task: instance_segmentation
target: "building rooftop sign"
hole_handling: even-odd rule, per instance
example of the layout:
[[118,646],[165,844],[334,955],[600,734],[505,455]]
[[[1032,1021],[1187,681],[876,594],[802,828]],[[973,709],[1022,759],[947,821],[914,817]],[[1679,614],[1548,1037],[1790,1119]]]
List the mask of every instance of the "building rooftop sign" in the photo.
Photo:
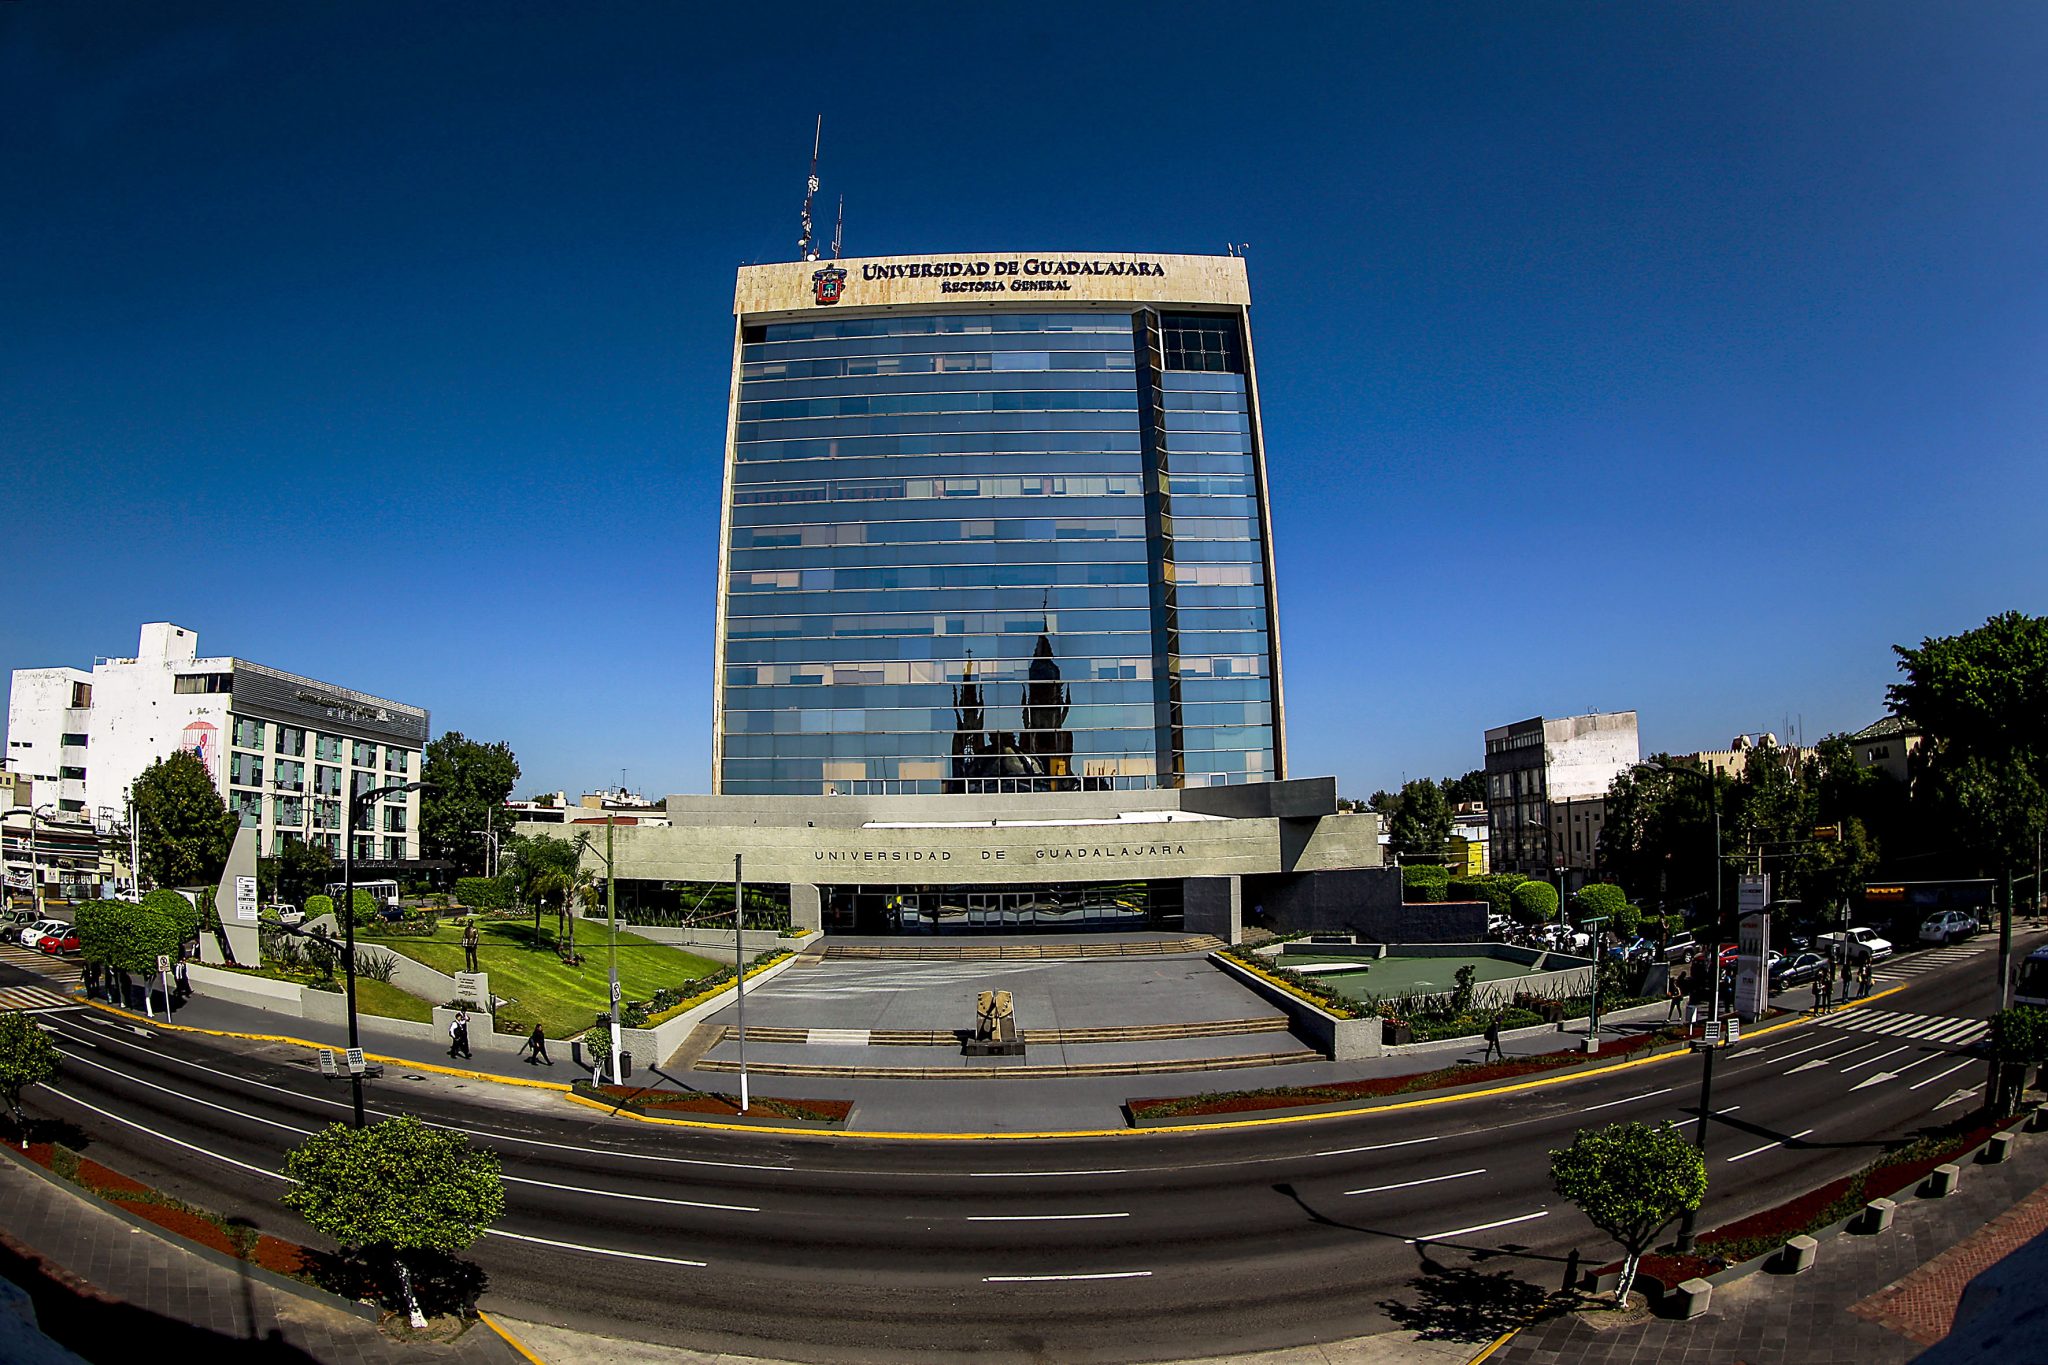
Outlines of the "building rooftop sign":
[[747,315],[957,302],[1098,302],[1249,306],[1248,283],[1243,258],[1119,253],[988,253],[980,254],[786,262],[741,268],[735,295],[735,313]]

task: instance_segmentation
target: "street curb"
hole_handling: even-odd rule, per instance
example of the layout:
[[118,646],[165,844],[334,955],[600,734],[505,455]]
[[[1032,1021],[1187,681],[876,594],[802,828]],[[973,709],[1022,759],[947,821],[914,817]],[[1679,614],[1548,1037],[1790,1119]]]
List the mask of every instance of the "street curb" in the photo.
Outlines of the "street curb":
[[520,1356],[533,1365],[548,1365],[542,1359],[487,1312],[479,1310],[478,1315],[481,1322],[497,1335]]
[[[1037,1141],[1068,1138],[1133,1137],[1226,1131],[1322,1121],[1402,1111],[1571,1083],[1690,1055],[1689,1048],[1675,1049],[1581,1071],[1573,1070],[1486,1089],[1420,1096],[1393,1103],[1310,1113],[1299,1112],[1144,1129],[1128,1127],[1018,1132],[972,1132],[828,1131],[761,1124],[682,1119],[616,1112],[615,1116],[646,1123],[728,1133],[762,1133],[827,1140],[955,1142],[976,1141]],[[484,1082],[555,1091],[573,1103],[592,1104],[574,1095],[567,1083],[540,1081],[444,1067],[401,1057],[365,1053],[388,1064]],[[147,1026],[211,1036],[284,1044],[316,1050],[333,1050],[330,1046],[284,1035],[262,1035],[201,1028],[150,1019],[102,1002],[86,1001],[91,1008]],[[1744,1035],[1746,1040],[1809,1025],[1906,990],[1914,983],[1906,982],[1841,1005],[1828,1015],[1797,1014]],[[613,1114],[611,1106],[590,1105]]]
[[1491,1357],[1514,1338],[1523,1329],[1519,1327],[1512,1329],[1496,1338],[1468,1361],[1465,1365],[1479,1365]]
[[189,1240],[56,1175],[10,1150],[6,1153],[14,1165],[68,1195],[81,1200],[183,1252],[190,1253],[221,1267],[260,1281],[277,1290],[377,1323],[382,1322],[383,1312],[375,1306],[347,1298],[272,1271],[252,1261],[229,1256],[213,1248]]

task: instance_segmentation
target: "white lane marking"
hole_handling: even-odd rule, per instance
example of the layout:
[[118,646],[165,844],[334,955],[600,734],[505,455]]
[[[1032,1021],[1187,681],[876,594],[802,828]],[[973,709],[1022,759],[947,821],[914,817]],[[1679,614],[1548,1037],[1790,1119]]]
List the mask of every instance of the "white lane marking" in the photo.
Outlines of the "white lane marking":
[[1959,1020],[1948,1026],[1930,1031],[1924,1036],[1930,1041],[1948,1043],[1959,1042],[1974,1033],[1980,1026],[1980,1021],[1972,1020]]
[[577,1194],[665,1205],[723,1211],[757,1213],[761,1211],[758,1206],[744,1206],[606,1190],[557,1183],[503,1174],[502,1179],[508,1182],[553,1189]]
[[1795,1068],[1791,1068],[1781,1074],[1788,1075],[1794,1075],[1814,1069],[1826,1067],[1830,1065],[1828,1060],[1816,1058],[1808,1061]]
[[1971,1099],[1981,1091],[1982,1084],[1968,1088],[1955,1091],[1933,1108],[1937,1110]]
[[1876,1056],[1843,1068],[1844,1073],[1866,1066],[1873,1065],[1890,1057],[1910,1050],[1909,1047],[1902,1046]]
[[[166,1142],[267,1178],[290,1184],[298,1183],[287,1175],[250,1164],[141,1125],[46,1084],[45,1090],[104,1117]],[[496,1229],[486,1229],[486,1235],[500,1237],[603,1255],[702,1268],[705,1262],[596,1247],[529,1236]]]
[[1317,1158],[1363,1153],[1417,1145],[1437,1141],[1440,1135],[1432,1135],[1427,1137],[1317,1152],[1310,1155]]
[[998,1178],[1003,1179],[1018,1178],[1075,1177],[1129,1174],[1124,1169],[1103,1169],[1099,1170],[1032,1171],[977,1172],[968,1173],[968,1178]]
[[281,1173],[246,1163],[163,1133],[110,1112],[70,1094],[45,1082],[44,1090],[111,1120],[177,1146],[215,1159],[267,1178],[293,1184],[297,1182]]
[[1811,1134],[1815,1130],[1810,1128],[1779,1140],[1771,1142],[1745,1152],[1725,1158],[1726,1162],[1733,1163],[1800,1139]]
[[1113,1272],[1032,1275],[1003,1275],[982,1277],[984,1283],[1037,1283],[1041,1282],[1111,1280],[1149,1277],[1154,1273],[1150,1271],[1123,1271]]
[[1975,1058],[1958,1063],[1933,1076],[1908,1086],[1909,1091],[1916,1090],[1977,1063]]
[[[1784,1062],[1819,1051],[1834,1045],[1837,1040],[1830,1039],[1814,1046],[1795,1052],[1773,1058],[1774,1062]],[[1762,1050],[1744,1054],[1743,1059],[1756,1059],[1765,1055]]]
[[964,1221],[985,1222],[1066,1221],[1078,1221],[1127,1218],[1131,1216],[1128,1212],[1101,1212],[1097,1213],[1026,1215],[968,1215]]
[[1354,1196],[1437,1183],[1485,1173],[1485,1168],[1475,1168],[1471,1170],[1379,1186],[1345,1191],[1346,1196]]
[[[1713,1112],[1718,1116],[1734,1112],[1741,1108],[1740,1104],[1717,1109]],[[1699,1121],[1697,1116],[1677,1122],[1674,1126],[1680,1128]]]
[[[513,1134],[422,1120],[427,1126],[481,1138],[596,1156],[725,1169],[794,1173],[796,1166],[712,1160],[638,1152],[630,1149],[594,1147],[529,1138]],[[173,1063],[215,1078],[275,1092],[307,1103],[347,1110],[351,1106],[346,1102],[240,1076],[185,1059],[165,1054],[116,1036],[109,1040],[132,1048],[157,1061]],[[397,1113],[371,1107],[365,1112],[380,1118],[402,1117]],[[79,1018],[102,1027],[94,1016],[86,1015]],[[84,1038],[73,1039],[91,1046],[99,1046]]]
[[1837,1054],[1827,1060],[1837,1063],[1844,1061],[1848,1058],[1882,1045],[1882,1040],[1877,1040],[1866,1043]]
[[1671,1093],[1671,1086],[1661,1089],[1625,1098],[1582,1107],[1578,1112],[1587,1112],[1631,1103],[1665,1094]]
[[1884,1071],[1875,1072],[1850,1088],[1851,1092],[1898,1078],[1903,1073]]
[[493,1228],[486,1230],[486,1235],[505,1238],[529,1243],[611,1257],[704,1269],[706,1263],[702,1261],[599,1247],[521,1234]]
[[81,1056],[75,1056],[70,1059],[120,1077],[131,1082],[169,1095],[185,1103],[200,1105],[268,1126],[304,1136],[310,1136],[314,1130],[260,1117],[250,1113],[186,1094]]
[[1550,1212],[1546,1209],[1512,1218],[1406,1239],[1406,1243],[1410,1245],[1439,1241],[1472,1233],[1490,1230],[1522,1223],[1545,1217]]

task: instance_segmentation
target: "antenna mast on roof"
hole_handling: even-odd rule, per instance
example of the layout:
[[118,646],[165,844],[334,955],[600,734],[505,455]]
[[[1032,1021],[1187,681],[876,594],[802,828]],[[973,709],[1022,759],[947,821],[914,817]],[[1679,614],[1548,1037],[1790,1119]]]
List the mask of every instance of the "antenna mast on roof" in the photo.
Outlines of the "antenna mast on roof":
[[836,261],[841,258],[842,253],[844,196],[840,195],[838,205],[838,213],[835,225],[835,233],[830,246],[830,258]]
[[819,187],[817,168],[818,154],[822,131],[822,115],[819,115],[814,133],[814,148],[801,215],[801,232],[799,243],[801,259],[808,261],[815,261],[818,257],[812,245],[813,234],[812,201]]

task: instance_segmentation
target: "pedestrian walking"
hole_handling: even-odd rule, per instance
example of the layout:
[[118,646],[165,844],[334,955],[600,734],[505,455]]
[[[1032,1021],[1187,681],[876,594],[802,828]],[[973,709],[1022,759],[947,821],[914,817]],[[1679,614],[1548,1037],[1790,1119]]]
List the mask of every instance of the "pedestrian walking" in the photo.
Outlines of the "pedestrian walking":
[[451,1045],[449,1052],[451,1059],[459,1057],[465,1059],[471,1058],[468,1034],[469,1026],[467,1011],[460,1011],[450,1027]]
[[466,964],[465,970],[472,973],[480,971],[479,963],[480,931],[473,921],[465,926],[462,939]]
[[1866,996],[1870,994],[1872,987],[1873,965],[1867,957],[1862,966],[1859,977],[1859,995]]
[[553,1064],[546,1051],[546,1037],[540,1024],[536,1023],[527,1041],[528,1055],[526,1059],[529,1064],[544,1064],[551,1067]]
[[1675,973],[1667,979],[1667,1022],[1675,1018],[1684,995],[1680,978]]
[[1486,1050],[1482,1058],[1482,1062],[1493,1060],[1506,1060],[1500,1037],[1499,1013],[1490,1016],[1484,1031]]
[[189,1000],[192,995],[187,962],[182,956],[176,964],[174,976],[176,998],[180,1001]]

